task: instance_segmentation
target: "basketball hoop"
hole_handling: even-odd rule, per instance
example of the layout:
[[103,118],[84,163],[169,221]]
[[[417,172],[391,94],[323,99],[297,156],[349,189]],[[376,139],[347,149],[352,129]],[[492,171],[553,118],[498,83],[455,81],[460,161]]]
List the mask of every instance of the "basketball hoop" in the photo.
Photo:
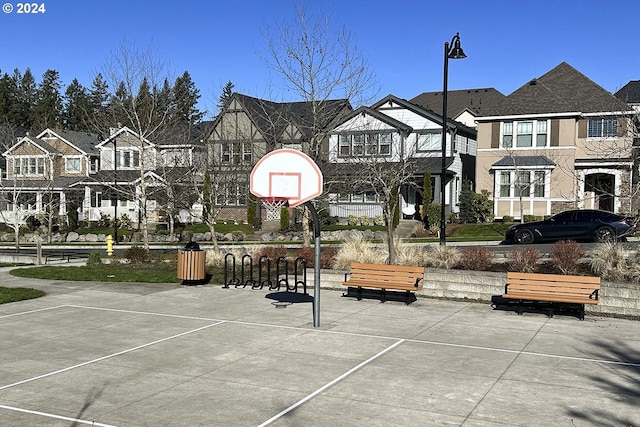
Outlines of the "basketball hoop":
[[288,199],[284,198],[272,197],[266,197],[261,199],[267,213],[266,220],[269,221],[279,220],[281,211],[282,208],[288,206]]

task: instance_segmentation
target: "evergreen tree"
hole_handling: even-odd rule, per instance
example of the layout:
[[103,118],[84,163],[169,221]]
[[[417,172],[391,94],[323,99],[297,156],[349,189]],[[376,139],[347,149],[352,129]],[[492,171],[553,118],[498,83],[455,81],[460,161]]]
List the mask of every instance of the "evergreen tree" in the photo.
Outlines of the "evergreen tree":
[[108,112],[109,98],[108,85],[101,74],[99,72],[94,79],[88,94],[89,102],[89,122],[87,128],[88,131],[95,132],[103,131],[102,127],[104,126]]
[[10,113],[15,102],[16,102],[17,88],[13,79],[5,72],[0,79],[0,124],[10,124]]
[[90,99],[87,90],[81,85],[77,79],[74,79],[65,91],[65,106],[63,116],[63,120],[64,128],[72,130],[88,130],[87,121],[90,110]]
[[32,109],[36,102],[37,88],[35,80],[29,68],[28,67],[22,75],[18,69],[15,69],[11,78],[16,89],[16,94],[14,102],[9,113],[9,122],[15,126],[30,130],[33,126],[33,118]]
[[176,119],[178,123],[193,125],[198,124],[202,119],[205,114],[197,109],[197,104],[200,98],[200,94],[191,78],[190,74],[186,71],[181,76],[177,78],[174,85],[174,93],[176,105]]
[[222,111],[229,101],[230,101],[233,94],[234,84],[230,81],[228,81],[223,88],[217,105],[219,111]]
[[55,128],[60,125],[63,108],[62,99],[60,92],[62,86],[58,71],[50,69],[45,72],[36,92],[36,102],[32,111],[33,127],[40,131],[46,128]]
[[474,208],[475,193],[471,189],[471,183],[469,180],[465,180],[462,185],[460,196],[460,218],[463,223],[475,223],[479,221],[478,215]]

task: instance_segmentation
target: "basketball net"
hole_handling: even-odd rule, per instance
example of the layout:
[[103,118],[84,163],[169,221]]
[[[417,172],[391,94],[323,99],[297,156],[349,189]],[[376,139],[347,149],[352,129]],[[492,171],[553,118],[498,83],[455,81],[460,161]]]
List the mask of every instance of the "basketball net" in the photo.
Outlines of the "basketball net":
[[288,199],[280,198],[276,198],[270,197],[268,198],[263,198],[262,202],[267,212],[266,219],[268,221],[280,220],[281,209],[288,205]]

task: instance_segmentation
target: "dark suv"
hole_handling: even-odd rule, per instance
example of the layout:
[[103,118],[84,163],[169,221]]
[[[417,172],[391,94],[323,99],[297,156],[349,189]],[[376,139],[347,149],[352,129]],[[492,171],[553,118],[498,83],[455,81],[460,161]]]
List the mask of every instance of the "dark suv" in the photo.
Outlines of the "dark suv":
[[505,242],[523,244],[546,241],[569,240],[580,240],[602,242],[615,241],[634,234],[636,230],[634,219],[612,213],[607,211],[583,209],[584,210],[571,210],[560,213],[542,221],[530,222],[513,225],[506,230],[505,237]]

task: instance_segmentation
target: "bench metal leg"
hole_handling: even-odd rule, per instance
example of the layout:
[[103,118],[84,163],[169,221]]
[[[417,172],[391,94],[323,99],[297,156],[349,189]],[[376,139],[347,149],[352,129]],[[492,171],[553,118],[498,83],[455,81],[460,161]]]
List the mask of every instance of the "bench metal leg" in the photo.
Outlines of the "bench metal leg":
[[383,289],[381,289],[381,301],[382,303],[386,302],[386,291],[383,287]]

